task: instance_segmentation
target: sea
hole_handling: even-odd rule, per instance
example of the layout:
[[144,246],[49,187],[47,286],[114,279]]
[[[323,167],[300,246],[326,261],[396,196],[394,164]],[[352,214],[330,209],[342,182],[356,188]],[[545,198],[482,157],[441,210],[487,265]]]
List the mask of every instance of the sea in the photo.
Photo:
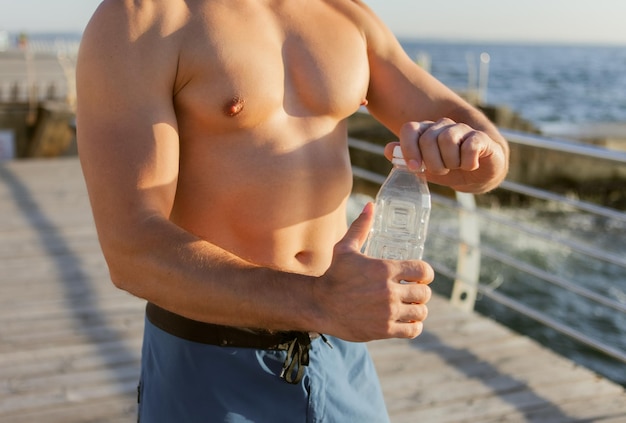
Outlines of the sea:
[[[409,56],[427,68],[440,81],[458,91],[478,91],[484,103],[507,106],[544,132],[595,125],[615,124],[619,128],[626,128],[626,45],[531,44],[495,42],[461,42],[401,39],[401,44]],[[485,259],[481,275],[492,287],[536,308],[549,313],[556,319],[573,325],[579,332],[594,337],[626,354],[626,314],[591,305],[573,295],[565,295],[540,281],[512,273]],[[485,221],[484,242],[499,251],[505,251],[561,277],[604,294],[622,304],[626,304],[626,269],[610,264],[590,263],[562,246],[541,242],[510,233],[509,229]],[[497,210],[510,218],[544,231],[550,231],[558,225],[559,235],[576,237],[581,242],[590,242],[590,248],[597,244],[623,258],[626,253],[626,226],[624,222],[596,218],[586,214],[559,208],[521,205]],[[479,296],[477,310],[533,338],[579,363],[621,384],[626,386],[626,365],[560,336],[553,331]],[[30,43],[38,49],[45,50],[60,48],[75,50],[81,34],[63,34],[28,34]],[[425,259],[443,257],[454,262],[456,256],[445,242],[439,242],[431,237],[427,243]],[[431,219],[431,226],[452,227],[454,218],[434,210]],[[434,289],[443,293],[449,292],[451,282],[440,277]],[[17,34],[9,34],[10,43]],[[626,139],[626,129],[619,136]]]
[[424,42],[413,40],[400,40],[408,55],[418,62],[422,58],[428,62],[430,72],[446,85],[461,91],[478,88],[479,82],[481,56],[488,59],[484,101],[489,104],[506,105],[540,128],[555,124],[626,123],[626,43],[622,45],[572,45],[505,43],[484,43]]

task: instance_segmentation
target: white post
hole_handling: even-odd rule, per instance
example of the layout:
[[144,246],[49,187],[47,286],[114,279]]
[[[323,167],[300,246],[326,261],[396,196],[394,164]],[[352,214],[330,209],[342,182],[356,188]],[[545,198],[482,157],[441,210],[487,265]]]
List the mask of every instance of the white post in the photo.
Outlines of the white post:
[[469,311],[473,310],[476,299],[479,281],[481,256],[479,247],[480,243],[480,235],[479,220],[476,212],[476,206],[474,196],[468,193],[464,193],[456,192],[457,200],[461,207],[459,211],[459,236],[460,236],[456,276],[451,297],[451,303],[457,307],[465,311]]
[[486,102],[488,81],[489,75],[489,71],[490,55],[484,51],[480,56],[479,75],[478,89],[479,95],[478,94],[479,102],[484,104]]

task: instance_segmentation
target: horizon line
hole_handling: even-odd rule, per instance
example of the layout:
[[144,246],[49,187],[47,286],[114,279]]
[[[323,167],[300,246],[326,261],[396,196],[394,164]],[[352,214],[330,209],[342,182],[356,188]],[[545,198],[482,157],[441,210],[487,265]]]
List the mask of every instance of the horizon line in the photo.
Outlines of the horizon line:
[[[576,46],[585,46],[626,47],[626,40],[584,40],[578,39],[574,40],[558,39],[539,39],[535,38],[529,39],[511,37],[494,39],[486,37],[478,37],[468,38],[460,36],[437,36],[429,35],[425,36],[413,35],[402,33],[398,33],[394,34],[400,42],[431,42],[453,44],[490,44],[503,45],[507,44],[528,45]],[[83,30],[73,29],[45,29],[32,31],[26,30],[4,29],[0,28],[0,33],[5,32],[15,36],[23,33],[30,36],[63,36],[82,37]]]

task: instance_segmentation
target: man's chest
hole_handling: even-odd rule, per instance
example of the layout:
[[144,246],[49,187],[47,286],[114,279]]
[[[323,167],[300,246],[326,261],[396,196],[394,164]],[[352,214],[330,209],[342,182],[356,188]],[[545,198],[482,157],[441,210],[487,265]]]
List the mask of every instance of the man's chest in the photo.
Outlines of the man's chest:
[[366,47],[362,35],[345,17],[313,2],[319,6],[299,11],[289,9],[276,12],[264,8],[236,10],[208,9],[202,19],[195,19],[187,37],[180,59],[176,99],[178,108],[188,115],[222,129],[256,126],[278,112],[295,117],[322,116],[327,115],[341,119],[354,112],[365,99],[369,77]]

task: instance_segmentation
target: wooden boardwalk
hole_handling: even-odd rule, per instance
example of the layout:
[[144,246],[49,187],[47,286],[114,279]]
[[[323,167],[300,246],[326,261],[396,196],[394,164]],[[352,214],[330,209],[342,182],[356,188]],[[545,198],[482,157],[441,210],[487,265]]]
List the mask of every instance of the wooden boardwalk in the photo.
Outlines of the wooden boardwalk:
[[[0,423],[135,422],[135,408],[144,303],[112,287],[97,241],[79,165],[76,157],[50,160],[0,163]],[[485,318],[453,309],[443,298],[433,298],[424,334],[414,341],[398,340],[372,342],[370,348],[378,369],[393,422],[626,422],[626,394],[621,386],[614,384]]]

